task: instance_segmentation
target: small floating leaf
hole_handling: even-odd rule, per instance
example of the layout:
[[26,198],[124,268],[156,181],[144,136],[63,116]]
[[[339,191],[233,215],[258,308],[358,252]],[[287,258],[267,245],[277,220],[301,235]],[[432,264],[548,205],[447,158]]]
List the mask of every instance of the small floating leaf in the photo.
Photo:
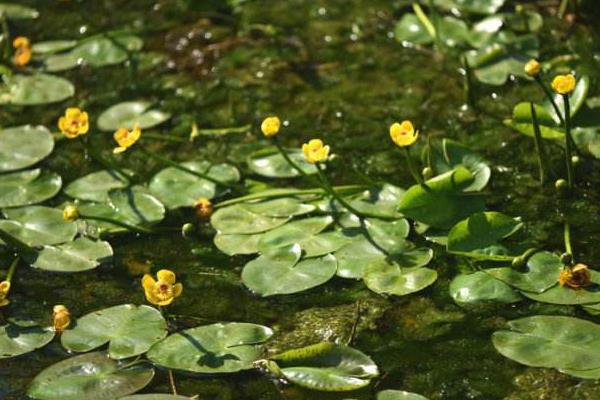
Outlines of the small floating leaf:
[[548,252],[539,252],[530,257],[526,265],[525,270],[521,271],[508,267],[486,269],[486,273],[520,290],[535,293],[541,293],[557,284],[559,274],[563,266],[563,264],[558,256]]
[[449,290],[452,298],[460,305],[473,304],[479,304],[492,302],[507,303],[513,303],[521,300],[521,296],[513,288],[483,271],[479,271],[471,274],[462,274],[457,276],[451,281]]
[[79,272],[95,268],[101,263],[112,257],[113,253],[112,249],[109,243],[102,241],[94,241],[87,238],[78,238],[71,242],[56,246],[44,246],[39,252],[35,260],[29,260],[33,267],[50,271],[61,272]]
[[[585,288],[575,289],[565,286],[556,285],[547,290],[542,293],[522,292],[524,296],[537,301],[554,304],[574,305],[581,304],[591,304],[600,302],[600,273],[591,269],[590,273],[591,277],[591,285]],[[554,275],[554,279],[558,280],[558,275]]]
[[252,234],[259,233],[271,230],[286,223],[291,218],[287,217],[269,217],[254,213],[250,211],[239,204],[219,209],[212,215],[211,222],[214,228],[222,234]]
[[256,234],[225,234],[217,233],[214,238],[214,244],[219,250],[229,255],[248,254],[253,254],[258,252],[258,244],[263,235],[262,233]]
[[418,394],[404,391],[390,390],[387,390],[379,392],[376,397],[376,400],[428,400],[427,398]]
[[143,101],[132,101],[128,102],[123,102],[112,106],[103,112],[99,117],[97,122],[98,128],[104,131],[115,131],[120,128],[132,129],[137,123],[143,129],[154,127],[170,119],[170,114],[157,109],[152,108],[152,103]]
[[118,216],[117,220],[122,220],[137,225],[147,225],[160,222],[165,217],[165,209],[164,205],[144,188],[140,186],[135,186],[127,189],[116,189],[109,192],[110,205]]
[[429,286],[435,282],[437,278],[437,271],[427,268],[419,268],[404,272],[397,264],[388,262],[385,260],[381,259],[375,261],[367,266],[364,278],[364,282],[369,289],[380,294],[389,294],[398,296],[402,296],[419,291]]
[[5,210],[4,214],[9,219],[5,220],[0,220],[0,228],[30,246],[37,246],[58,244],[71,241],[77,233],[77,225],[64,220],[62,211],[54,208],[39,206],[29,206],[29,207],[10,209]]
[[34,75],[20,75],[20,74],[9,76],[4,75],[4,86],[0,85],[0,104],[4,102],[16,105],[28,106],[54,103],[63,101],[73,96],[76,91],[72,83],[65,79],[60,77],[38,73]]
[[243,207],[254,213],[266,216],[277,217],[297,216],[309,213],[317,208],[313,205],[301,203],[299,200],[291,197],[282,198],[251,203],[244,203]]
[[17,4],[9,3],[0,3],[0,15],[4,16],[8,19],[16,20],[21,19],[35,19],[39,17],[39,13],[36,9],[29,7]]
[[28,167],[38,162],[43,159],[51,153],[54,147],[54,141],[49,130],[43,126],[38,126],[27,125],[23,126],[7,128],[0,130],[0,172],[12,171]]
[[[247,161],[249,168],[255,173],[266,177],[275,178],[291,178],[301,175],[298,171],[292,167],[278,151],[275,147],[270,147],[252,154]],[[305,161],[303,153],[297,149],[285,149],[291,160],[307,174],[313,174],[317,172],[315,165],[309,163]]]
[[100,202],[109,202],[109,197],[108,192],[113,189],[118,189],[127,187],[130,184],[125,179],[115,171],[105,170],[94,172],[77,179],[67,185],[64,191],[66,194],[74,198],[85,200]]
[[264,252],[279,247],[290,245],[307,239],[323,230],[333,222],[332,216],[322,216],[302,219],[291,222],[265,233],[258,243],[259,251]]
[[51,172],[43,172],[39,169],[32,169],[23,171],[0,174],[0,208],[16,207],[35,204],[44,201],[53,197],[59,192],[62,185],[62,180],[60,176]]
[[0,327],[0,359],[14,357],[33,351],[46,345],[54,338],[55,334],[51,328],[33,327],[23,327],[15,325],[5,325]]

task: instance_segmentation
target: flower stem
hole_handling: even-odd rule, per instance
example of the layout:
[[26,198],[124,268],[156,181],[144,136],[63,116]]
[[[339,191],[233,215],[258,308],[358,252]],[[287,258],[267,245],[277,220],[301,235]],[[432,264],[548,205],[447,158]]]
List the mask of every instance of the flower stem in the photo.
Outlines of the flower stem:
[[197,135],[224,135],[230,133],[242,133],[246,132],[250,130],[252,126],[251,124],[241,126],[237,127],[216,128],[198,129],[197,131]]
[[147,234],[156,233],[154,230],[140,226],[136,225],[129,224],[125,222],[119,221],[115,219],[107,217],[96,216],[92,216],[81,214],[79,215],[79,219],[92,220],[113,224],[134,232]]
[[6,277],[5,279],[6,281],[11,282],[11,281],[13,277],[17,266],[20,260],[20,258],[18,255],[13,261],[10,266]]
[[415,14],[419,20],[423,25],[433,40],[437,42],[437,32],[434,25],[425,13],[421,7],[418,3],[412,3],[412,7]]
[[405,146],[404,149],[407,162],[408,166],[410,172],[417,184],[424,184],[424,180],[423,179],[416,171],[414,167],[410,153],[410,146]]
[[554,99],[554,97],[552,93],[549,88],[545,85],[540,76],[541,75],[536,75],[535,80],[540,87],[543,91],[546,97],[550,102],[553,108],[559,119],[561,124],[564,124],[564,120],[561,112],[557,104]]
[[86,153],[90,156],[90,158],[107,169],[114,171],[129,183],[130,183],[133,178],[133,176],[125,171],[120,167],[113,162],[104,158],[98,153],[89,146],[87,140],[80,136],[82,144]]
[[569,96],[565,94],[563,96],[565,113],[564,117],[565,135],[565,148],[567,172],[567,180],[569,189],[572,189],[573,187],[574,174],[572,162],[572,146],[573,140],[571,136],[570,105],[569,100]]
[[308,177],[308,174],[294,162],[283,148],[280,143],[276,135],[273,139],[273,140],[278,150],[288,164],[302,176]]
[[3,47],[1,56],[0,58],[7,61],[10,57],[11,48],[10,47],[10,33],[8,25],[7,18],[4,13],[0,13],[0,25],[2,30],[3,42],[4,47]]
[[530,108],[534,131],[534,139],[535,147],[538,158],[538,163],[540,183],[543,186],[545,182],[545,153],[543,147],[542,137],[535,109],[534,103],[530,101]]
[[567,221],[564,224],[564,236],[565,252],[571,255],[572,257],[573,251],[572,252],[571,238],[570,225]]
[[561,19],[563,18],[565,14],[568,7],[569,1],[570,0],[562,0],[559,7],[558,13],[558,17]]

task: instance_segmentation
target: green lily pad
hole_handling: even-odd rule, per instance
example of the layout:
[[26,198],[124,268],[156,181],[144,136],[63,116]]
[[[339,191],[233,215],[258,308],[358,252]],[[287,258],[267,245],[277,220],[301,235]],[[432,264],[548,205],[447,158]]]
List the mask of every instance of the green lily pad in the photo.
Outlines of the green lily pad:
[[484,14],[494,14],[503,6],[506,0],[435,0],[434,2],[435,6],[439,7],[446,11],[450,11],[454,12],[457,11],[461,13]]
[[251,203],[244,203],[243,207],[254,213],[274,217],[283,217],[304,215],[313,211],[317,208],[313,205],[309,204],[304,204],[297,199],[289,197],[282,198]]
[[259,251],[264,252],[280,247],[282,247],[297,243],[319,233],[330,225],[333,221],[332,216],[323,216],[319,217],[315,217],[298,220],[291,222],[276,228],[264,234],[258,244]]
[[590,379],[595,380],[600,379],[600,368],[596,368],[587,370],[563,369],[562,367],[559,371],[566,374],[579,378],[584,379]]
[[465,146],[455,141],[445,138],[442,142],[442,152],[432,151],[432,160],[435,170],[439,173],[446,173],[454,169],[460,165],[469,170],[473,176],[473,183],[464,189],[465,192],[482,190],[488,184],[491,174],[490,166],[485,162],[481,156],[473,152]]
[[0,172],[12,171],[28,167],[38,162],[43,159],[51,153],[54,147],[54,141],[49,130],[43,126],[38,126],[24,125],[26,126],[13,127],[0,130]]
[[377,393],[376,400],[428,400],[427,398],[418,394],[405,391],[391,390],[385,390]]
[[29,7],[17,4],[11,3],[0,3],[0,14],[10,20],[29,19],[35,19],[39,17],[39,13],[36,9]]
[[[503,120],[504,124],[514,129],[519,132],[532,137],[534,136],[534,130],[532,120],[530,104],[529,102],[523,102],[516,105],[513,110],[513,115],[512,119]],[[549,114],[545,107],[533,104],[540,130],[541,136],[546,139],[557,140],[564,140],[565,134],[561,127],[557,126],[551,114]]]
[[140,186],[135,186],[127,189],[114,189],[109,192],[109,203],[118,216],[117,220],[125,221],[137,225],[148,225],[160,222],[165,216],[165,209],[164,205],[144,188]]
[[473,174],[461,165],[453,170],[426,181],[426,187],[422,185],[413,185],[400,200],[399,210],[407,216],[415,220],[437,228],[450,228],[457,222],[476,212],[483,211],[485,206],[482,196],[475,194],[463,193],[464,189],[470,187],[474,180]]
[[361,212],[368,213],[374,213],[384,215],[393,218],[401,218],[402,216],[397,210],[399,201],[405,192],[404,189],[388,184],[378,186],[374,186],[358,195],[347,199],[352,207]]
[[15,357],[35,350],[43,347],[47,344],[52,341],[55,335],[54,331],[50,328],[34,327],[23,327],[15,325],[5,325],[0,327],[0,359]]
[[77,41],[73,40],[50,40],[52,41],[35,42],[32,46],[32,53],[40,55],[48,55],[63,51],[69,50],[77,45]]
[[486,273],[522,291],[537,293],[541,293],[557,284],[558,277],[563,265],[559,257],[549,252],[538,252],[528,259],[525,270],[521,271],[508,267],[486,269]]
[[368,385],[371,379],[379,375],[378,368],[370,358],[361,352],[353,348],[333,343],[324,342],[302,348],[290,350],[272,357],[283,375],[287,380],[300,386],[319,391],[348,391],[358,389]]
[[118,400],[192,400],[192,398],[177,395],[161,394],[142,394],[140,395],[135,395],[123,397]]
[[252,254],[259,253],[258,244],[263,235],[262,233],[256,234],[224,234],[218,233],[214,237],[214,244],[219,250],[229,255]]
[[451,281],[449,289],[451,297],[460,305],[468,305],[494,302],[505,303],[513,303],[521,300],[521,295],[510,286],[483,271],[479,271],[471,274],[462,274],[457,276]]
[[510,13],[505,13],[501,15],[504,20],[507,27],[516,32],[538,32],[543,26],[544,20],[541,14],[535,11],[531,10],[524,10],[520,12]]
[[305,259],[299,262],[302,250],[298,244],[290,245],[272,249],[246,264],[242,272],[242,281],[249,289],[265,297],[275,295],[297,293],[320,285],[328,281],[335,275],[337,267],[337,261],[334,256],[328,255],[318,258]]
[[74,198],[98,202],[109,202],[109,190],[125,188],[129,185],[128,181],[116,172],[109,170],[102,170],[94,172],[77,179],[67,185],[64,191],[66,194]]
[[37,246],[58,244],[71,241],[77,233],[77,225],[64,220],[62,211],[54,208],[39,206],[29,206],[29,207],[10,209],[3,211],[8,220],[0,220],[0,228],[30,246]]
[[27,106],[40,105],[61,102],[73,96],[76,91],[72,83],[65,79],[60,77],[38,73],[33,75],[24,75],[18,74],[10,76],[3,75],[4,85],[0,85],[0,104],[5,103],[16,105]]
[[447,250],[452,253],[483,260],[492,260],[499,261],[512,260],[513,256],[509,254],[511,252],[497,242],[513,234],[522,228],[523,224],[518,218],[513,218],[498,212],[483,212],[481,213],[476,213],[464,220],[456,224],[450,231],[448,235],[448,239]]
[[429,286],[435,282],[437,278],[437,271],[427,268],[419,268],[406,272],[401,269],[399,265],[387,261],[383,259],[379,259],[368,265],[364,278],[364,282],[369,289],[380,294],[386,294],[402,296],[419,291]]
[[[572,305],[600,303],[600,273],[592,270],[590,271],[591,279],[591,286],[585,288],[575,289],[565,286],[556,285],[547,290],[542,293],[522,292],[523,295],[531,299],[541,302],[555,304]],[[558,281],[558,274],[553,277]]]
[[44,246],[39,252],[35,260],[28,260],[33,267],[45,270],[57,272],[79,272],[95,268],[100,264],[111,258],[113,254],[112,248],[109,243],[102,241],[95,241],[85,238],[78,238],[71,242],[65,244],[54,246]]
[[[119,220],[121,217],[111,205],[107,203],[79,202],[78,207],[79,214],[89,217],[95,217],[108,218],[116,220]],[[127,229],[121,226],[107,222],[89,219],[79,219],[77,222],[81,228],[82,231],[85,231],[85,228],[90,225],[96,227],[101,232],[113,233],[126,232]]]
[[152,103],[144,101],[130,101],[116,104],[110,107],[100,115],[97,122],[98,128],[104,131],[115,131],[122,128],[132,129],[137,123],[143,129],[150,128],[161,124],[170,119],[171,114],[152,108]]
[[87,352],[109,343],[108,354],[112,359],[122,359],[135,356],[146,352],[153,345],[167,336],[167,324],[165,320],[157,309],[144,305],[138,306],[130,304],[124,304],[93,312],[77,319],[76,323],[72,328],[65,331],[61,337],[61,342],[64,347],[73,352]]
[[[395,37],[397,41],[423,45],[427,45],[433,43],[433,39],[416,15],[412,14],[405,14],[395,27]],[[439,39],[448,47],[454,47],[462,45],[468,40],[469,34],[469,29],[465,22],[450,16],[445,16],[437,20],[436,28]]]
[[335,252],[351,242],[352,242],[352,239],[345,235],[340,231],[332,231],[330,232],[326,232],[311,236],[298,242],[306,258],[315,257],[324,255]]
[[117,64],[124,62],[127,58],[127,53],[125,49],[129,51],[139,51],[143,46],[143,42],[141,38],[132,35],[118,34],[111,34],[112,40],[103,35],[93,36],[82,40],[73,48],[69,51],[58,54],[54,54],[46,58],[45,62],[47,70],[53,72],[63,71],[77,67],[81,65],[89,65],[93,67],[99,67]]
[[33,399],[44,400],[110,400],[134,393],[148,385],[154,376],[154,369],[145,363],[127,367],[127,361],[120,362],[110,359],[105,352],[95,352],[69,358],[59,362],[45,369],[34,378],[26,394]]
[[253,368],[253,362],[259,359],[263,353],[261,344],[271,337],[273,333],[268,327],[247,323],[220,323],[192,328],[171,335],[152,347],[146,355],[153,362],[166,368],[191,372],[212,374],[221,373],[232,373]]
[[497,351],[504,356],[522,364],[535,367],[539,367],[584,370],[600,368],[600,325],[584,320],[563,316],[534,316],[511,321],[507,324],[510,330],[498,331],[492,335],[492,341]]
[[[256,174],[271,178],[292,178],[300,175],[300,173],[290,165],[275,147],[268,147],[250,155],[247,161],[249,168]],[[307,174],[315,174],[317,171],[315,165],[305,161],[302,151],[298,149],[285,149],[291,160]]]
[[[169,209],[173,209],[181,207],[192,207],[197,200],[202,197],[210,199],[214,198],[219,193],[219,189],[215,183],[191,174],[173,167],[168,167],[157,173],[150,181],[148,186],[151,193],[155,196]],[[191,161],[182,163],[181,165],[196,172],[204,174],[216,180],[225,184],[232,184],[240,180],[240,176],[239,171],[234,167],[228,164],[222,164],[212,165],[205,161]]]
[[219,209],[211,216],[211,225],[218,231],[223,234],[252,234],[259,233],[271,230],[286,223],[291,218],[287,217],[269,217],[254,213],[250,211],[239,204]]
[[44,172],[40,169],[32,169],[23,171],[0,174],[0,208],[17,207],[36,204],[52,198],[59,192],[62,185],[62,180],[60,176],[51,172]]

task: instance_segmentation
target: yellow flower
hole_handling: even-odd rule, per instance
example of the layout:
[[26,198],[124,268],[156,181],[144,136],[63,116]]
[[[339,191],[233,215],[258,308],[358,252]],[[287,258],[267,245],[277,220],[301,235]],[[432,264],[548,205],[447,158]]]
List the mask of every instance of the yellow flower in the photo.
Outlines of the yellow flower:
[[31,45],[29,39],[25,37],[20,36],[15,38],[13,42],[13,46],[16,50],[15,53],[13,63],[17,66],[21,67],[27,65],[31,61],[32,55],[32,50]]
[[328,145],[324,145],[320,139],[312,139],[307,143],[303,144],[302,149],[305,158],[307,162],[312,163],[317,163],[321,162],[326,161],[329,155],[330,148]]
[[61,333],[71,324],[71,316],[69,310],[63,305],[55,305],[53,308],[52,320],[54,332]]
[[576,84],[576,79],[571,73],[566,75],[557,75],[553,80],[551,84],[552,88],[556,93],[564,95],[572,93],[575,88]]
[[4,281],[0,282],[0,307],[7,306],[10,302],[8,299],[9,290],[11,285],[9,281]]
[[213,204],[209,199],[205,197],[200,197],[202,198],[197,199],[194,205],[194,209],[196,214],[199,219],[204,220],[209,219],[213,212]]
[[87,112],[84,112],[78,108],[67,108],[65,112],[65,116],[61,117],[58,122],[58,127],[63,134],[69,139],[73,139],[79,136],[87,133],[89,129],[89,120]]
[[140,139],[141,135],[141,128],[137,123],[131,131],[125,128],[121,128],[116,131],[114,135],[115,140],[119,146],[113,149],[113,153],[116,154],[124,152],[133,145]]
[[65,221],[72,222],[78,219],[79,215],[78,208],[74,205],[68,205],[64,208],[63,213],[63,217]]
[[268,117],[264,119],[261,125],[261,130],[265,137],[271,137],[275,135],[279,132],[281,124],[280,119],[275,116],[271,116],[273,117]]
[[144,289],[146,298],[152,305],[165,306],[171,304],[175,298],[181,295],[183,288],[182,283],[176,283],[176,277],[175,273],[169,270],[164,269],[157,272],[157,281],[151,275],[147,274],[142,278],[142,285]]
[[588,267],[584,264],[579,263],[571,268],[565,268],[560,272],[558,281],[561,286],[568,286],[574,289],[577,289],[589,286],[591,283],[591,276]]
[[524,67],[524,71],[528,76],[533,77],[537,76],[539,73],[541,68],[540,64],[537,60],[533,59],[532,59],[526,63]]
[[396,145],[400,147],[404,147],[409,146],[416,142],[418,135],[418,131],[415,131],[413,125],[410,120],[406,120],[401,123],[395,123],[390,126],[390,136],[393,141]]

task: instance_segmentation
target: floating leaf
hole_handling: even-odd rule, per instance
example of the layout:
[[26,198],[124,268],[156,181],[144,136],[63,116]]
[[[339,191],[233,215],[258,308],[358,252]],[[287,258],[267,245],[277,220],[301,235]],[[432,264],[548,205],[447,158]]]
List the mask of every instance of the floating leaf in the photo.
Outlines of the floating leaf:
[[[219,193],[216,183],[210,181],[172,167],[169,167],[162,170],[153,177],[149,184],[149,191],[170,209],[182,207],[192,207],[197,200],[202,197],[211,199]],[[222,164],[212,165],[205,161],[191,161],[182,163],[181,165],[196,172],[204,174],[216,180],[225,184],[231,184],[237,182],[240,178],[239,171],[234,167],[228,164]]]
[[509,250],[499,244],[498,241],[513,234],[523,227],[523,223],[517,218],[513,218],[498,212],[483,212],[474,214],[462,221],[458,223],[449,231],[447,249],[449,252],[478,259],[502,261],[505,260],[513,260]]
[[39,13],[36,9],[29,7],[17,4],[9,3],[0,3],[0,14],[10,20],[27,19],[35,19],[39,17]]
[[36,326],[32,327],[23,327],[15,325],[5,325],[0,327],[0,359],[14,357],[30,352],[45,346],[54,338],[55,334],[51,328],[44,328]]
[[323,216],[321,217],[315,217],[297,220],[276,228],[264,234],[258,244],[259,251],[264,252],[273,249],[293,244],[307,239],[323,230],[333,222],[332,216]]
[[[541,293],[522,292],[524,296],[534,300],[546,303],[570,305],[587,304],[600,303],[600,273],[592,270],[590,271],[591,279],[591,285],[585,288],[575,289],[565,286],[556,285]],[[554,275],[554,279],[558,280],[558,275]]]
[[277,217],[297,216],[309,213],[317,208],[313,205],[301,203],[299,200],[291,197],[282,198],[251,203],[244,203],[243,207],[254,213],[266,216]]
[[51,172],[43,172],[39,169],[32,169],[23,171],[0,174],[0,208],[17,207],[39,203],[53,197],[59,192],[62,185],[62,180],[60,176]]
[[87,352],[109,343],[108,354],[112,359],[121,359],[135,356],[146,352],[149,348],[167,335],[167,324],[159,311],[155,308],[143,305],[139,306],[128,304],[124,304],[93,312],[77,319],[75,326],[63,333],[61,337],[61,344],[70,351],[79,352]]
[[140,395],[135,395],[123,397],[118,400],[192,400],[192,398],[177,395],[163,394],[142,394]]
[[380,294],[386,294],[402,296],[419,291],[434,283],[437,278],[437,271],[427,268],[419,268],[404,272],[397,264],[388,262],[383,259],[379,259],[368,265],[364,278],[364,282],[369,289]]
[[51,153],[54,147],[54,141],[49,130],[43,126],[39,126],[25,125],[26,126],[13,127],[0,130],[0,172],[12,171],[28,167],[38,162],[43,159]]
[[140,186],[135,186],[127,189],[117,189],[109,191],[109,204],[114,210],[118,217],[117,219],[136,225],[147,225],[160,222],[165,217],[165,206],[157,199]]
[[486,269],[486,273],[520,290],[535,293],[541,293],[557,284],[559,274],[563,266],[563,264],[558,256],[548,252],[538,252],[528,259],[525,269],[521,271],[508,267]]
[[35,42],[32,46],[32,53],[39,55],[47,55],[71,49],[77,45],[77,41],[71,40],[54,40],[50,41]]
[[447,11],[463,13],[484,14],[494,14],[503,6],[506,0],[435,0],[433,4]]
[[143,129],[154,127],[170,119],[171,114],[152,108],[153,104],[149,102],[141,101],[132,101],[128,102],[123,102],[112,106],[103,112],[99,117],[97,122],[98,128],[104,131],[115,131],[120,128],[132,129],[137,123]]
[[[532,122],[531,110],[529,102],[523,102],[516,105],[513,110],[513,119],[504,120],[504,124],[514,129],[519,132],[532,137],[534,136],[534,130]],[[545,108],[539,105],[534,105],[535,112],[540,129],[541,136],[546,139],[564,140],[564,132],[554,121],[551,115],[547,112]]]
[[334,256],[330,255],[318,258],[305,259],[299,262],[301,251],[299,244],[292,245],[271,249],[256,259],[247,263],[242,272],[242,281],[249,289],[266,297],[272,295],[297,293],[320,285],[328,281],[336,274],[337,262]]
[[29,206],[31,207],[18,208],[5,210],[4,214],[9,219],[5,220],[0,220],[0,228],[30,246],[37,246],[58,244],[71,241],[77,233],[77,225],[64,220],[62,211],[58,209],[40,206]]
[[45,369],[34,378],[26,394],[33,399],[46,400],[110,400],[133,393],[145,387],[152,379],[154,375],[154,369],[146,364],[139,364],[132,366],[126,366],[127,362],[119,362],[111,359],[103,352],[96,352],[68,358]]
[[4,86],[0,86],[0,104],[5,103],[24,106],[40,105],[60,102],[74,95],[75,89],[72,83],[65,79],[57,76],[43,74],[27,75],[16,74],[11,76],[4,75]]
[[326,254],[333,253],[352,241],[352,239],[343,234],[341,231],[334,231],[330,232],[327,232],[314,235],[298,242],[306,258],[321,256]]
[[489,181],[491,174],[490,168],[480,155],[473,152],[465,146],[455,141],[445,138],[442,142],[442,153],[435,151],[431,152],[435,169],[438,173],[445,173],[450,171],[461,165],[470,171],[473,175],[473,180],[472,184],[465,188],[464,191],[479,191],[483,189]]
[[302,348],[291,350],[277,355],[271,358],[276,363],[284,377],[291,382],[310,389],[324,391],[348,391],[358,389],[368,385],[371,379],[379,375],[378,368],[370,358],[358,350],[338,344],[324,342]]
[[507,284],[497,279],[483,271],[479,271],[471,274],[458,275],[451,281],[449,290],[452,298],[460,305],[471,304],[478,304],[491,302],[508,303],[513,303],[521,300],[521,296]]
[[264,234],[224,234],[218,233],[214,238],[214,244],[219,250],[229,255],[250,254],[258,253],[258,243]]
[[232,322],[234,323],[220,323],[188,329],[171,335],[151,348],[147,355],[151,361],[166,368],[199,373],[230,373],[253,368],[252,364],[262,356],[263,351],[260,345],[272,336],[273,332],[269,328],[253,324]]
[[584,320],[563,316],[534,316],[511,321],[507,324],[510,330],[495,332],[492,336],[492,341],[496,349],[504,356],[527,366],[581,370],[600,368],[600,325]]
[[[433,43],[433,39],[416,15],[412,14],[405,14],[395,27],[395,37],[397,41],[416,44],[425,45]],[[437,34],[440,40],[448,47],[454,47],[462,45],[467,41],[470,34],[467,25],[462,21],[456,18],[449,16],[445,16],[436,21]]]
[[364,191],[357,196],[347,199],[352,207],[361,212],[368,213],[373,213],[387,216],[391,218],[401,218],[402,216],[397,210],[399,201],[405,192],[404,190],[395,186],[386,184],[380,186],[376,186]]
[[66,194],[74,198],[85,200],[100,202],[109,202],[109,197],[108,193],[110,190],[124,188],[129,185],[128,181],[116,172],[111,170],[101,170],[84,176],[68,184],[64,191]]
[[483,211],[485,206],[482,196],[475,194],[466,194],[462,191],[470,186],[474,180],[473,174],[461,165],[454,170],[435,177],[426,182],[426,186],[420,185],[413,185],[400,200],[399,208],[405,215],[425,224],[438,228],[450,228],[457,222],[476,212]]
[[[250,169],[255,173],[266,177],[275,178],[289,178],[298,176],[301,174],[291,166],[279,152],[276,148],[270,147],[254,153],[248,158],[247,162]],[[297,149],[285,149],[291,160],[307,174],[313,174],[317,172],[315,165],[305,161],[303,153]]]
[[56,246],[44,246],[39,252],[35,260],[27,260],[36,268],[58,272],[78,272],[92,269],[113,256],[113,252],[109,243],[102,241],[95,241],[85,238],[78,238],[71,242]]
[[250,211],[239,204],[219,209],[212,215],[211,222],[214,228],[222,234],[252,234],[259,233],[271,230],[286,223],[290,217],[269,217],[254,213]]
[[390,390],[386,390],[384,391],[378,392],[376,400],[428,400],[427,398],[418,394],[404,391]]

